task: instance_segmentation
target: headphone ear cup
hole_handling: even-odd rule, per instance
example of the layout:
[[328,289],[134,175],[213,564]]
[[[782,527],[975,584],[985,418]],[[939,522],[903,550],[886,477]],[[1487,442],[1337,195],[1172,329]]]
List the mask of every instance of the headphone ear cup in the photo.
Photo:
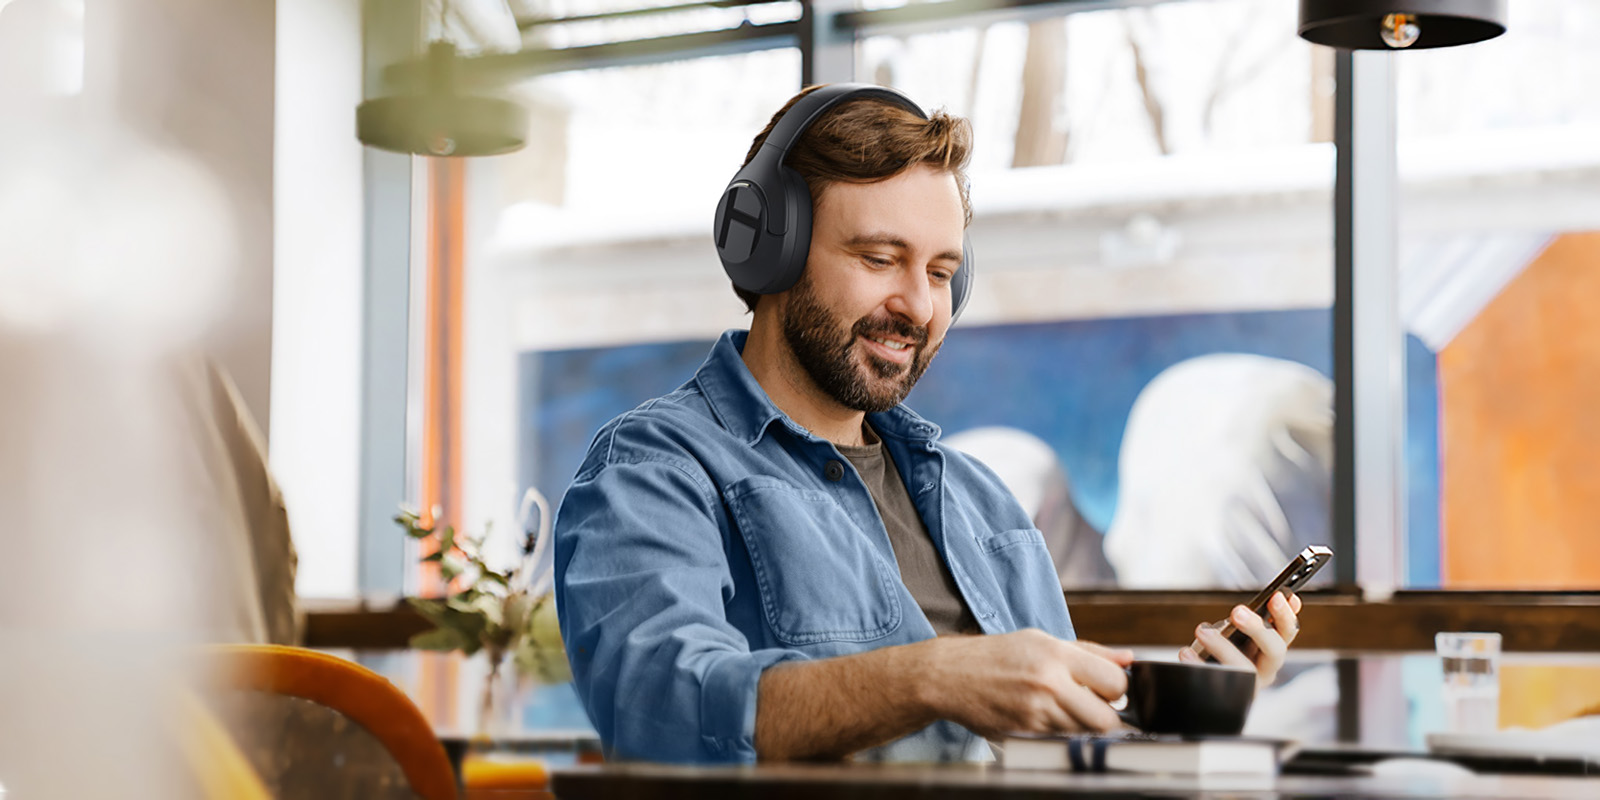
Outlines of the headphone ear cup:
[[967,304],[971,294],[976,265],[974,255],[969,236],[964,233],[963,242],[963,262],[951,280],[952,305],[951,326],[960,317]]
[[786,216],[785,234],[777,238],[776,254],[771,265],[771,279],[764,294],[773,294],[789,290],[803,274],[807,262],[812,229],[812,199],[805,179],[789,166],[780,166],[781,191],[785,192],[784,205]]

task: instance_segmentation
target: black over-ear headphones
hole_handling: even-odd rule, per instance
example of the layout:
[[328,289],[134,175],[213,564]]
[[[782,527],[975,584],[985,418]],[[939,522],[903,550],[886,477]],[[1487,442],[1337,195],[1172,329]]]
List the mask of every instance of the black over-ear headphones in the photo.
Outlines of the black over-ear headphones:
[[[723,193],[716,210],[713,237],[725,271],[737,287],[758,294],[776,294],[795,285],[806,265],[812,229],[812,198],[803,177],[783,162],[804,131],[828,110],[847,100],[874,98],[898,105],[927,120],[927,115],[914,101],[894,89],[858,83],[839,83],[822,86],[799,99],[779,120],[755,156],[734,176]],[[959,316],[970,295],[975,262],[969,240],[963,235],[963,262],[952,279],[952,323]]]

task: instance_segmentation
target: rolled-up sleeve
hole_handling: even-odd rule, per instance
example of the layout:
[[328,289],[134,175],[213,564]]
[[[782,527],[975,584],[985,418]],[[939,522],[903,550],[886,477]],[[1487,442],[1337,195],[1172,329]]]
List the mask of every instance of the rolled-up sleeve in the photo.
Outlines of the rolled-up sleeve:
[[752,651],[745,636],[727,622],[723,604],[732,587],[724,546],[721,501],[706,475],[687,460],[615,447],[615,428],[604,431],[562,502],[555,525],[557,607],[576,689],[609,754],[615,758],[672,762],[754,762],[754,732],[758,683],[763,670],[777,662],[805,657],[798,652],[778,649]]

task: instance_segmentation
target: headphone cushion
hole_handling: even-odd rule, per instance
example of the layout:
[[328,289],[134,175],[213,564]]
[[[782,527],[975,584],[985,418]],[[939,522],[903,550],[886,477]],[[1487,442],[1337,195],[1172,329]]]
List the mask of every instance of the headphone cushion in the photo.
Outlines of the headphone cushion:
[[951,280],[952,310],[950,322],[952,326],[961,315],[968,301],[972,290],[974,273],[976,268],[974,252],[968,235],[964,233],[963,238],[963,262]]
[[808,259],[812,230],[812,200],[808,185],[800,174],[785,164],[779,168],[780,190],[785,193],[784,205],[787,217],[786,232],[778,239],[780,249],[773,262],[770,286],[766,293],[778,293],[791,288],[802,275]]

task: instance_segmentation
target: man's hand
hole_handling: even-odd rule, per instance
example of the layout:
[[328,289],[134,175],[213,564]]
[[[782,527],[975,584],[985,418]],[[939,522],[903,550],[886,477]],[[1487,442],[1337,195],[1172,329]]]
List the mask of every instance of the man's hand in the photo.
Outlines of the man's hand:
[[927,660],[919,683],[925,690],[921,696],[938,718],[949,719],[990,738],[1013,732],[1044,733],[1112,730],[1122,725],[1108,702],[1126,694],[1127,675],[1124,669],[1133,659],[1132,651],[1114,650],[1090,642],[1065,642],[1039,630],[1030,629],[1003,635],[948,637],[937,640],[938,655]]
[[[1236,606],[1230,615],[1233,626],[1248,636],[1251,642],[1242,650],[1222,635],[1217,626],[1203,623],[1196,629],[1196,638],[1213,657],[1221,664],[1255,669],[1258,687],[1270,686],[1283,664],[1287,650],[1299,632],[1297,614],[1302,606],[1300,599],[1293,595],[1287,597],[1280,591],[1269,601],[1268,610],[1273,620],[1270,625],[1258,615],[1242,605]],[[1179,650],[1179,660],[1188,663],[1202,663],[1192,646]]]
[[766,670],[761,677],[756,710],[755,744],[760,760],[839,758],[911,733],[939,719],[949,719],[991,739],[1013,732],[1048,733],[1115,729],[1122,723],[1107,702],[1125,694],[1131,651],[1110,649],[1093,643],[1063,641],[1037,629],[998,635],[950,636],[827,659],[783,663]]

